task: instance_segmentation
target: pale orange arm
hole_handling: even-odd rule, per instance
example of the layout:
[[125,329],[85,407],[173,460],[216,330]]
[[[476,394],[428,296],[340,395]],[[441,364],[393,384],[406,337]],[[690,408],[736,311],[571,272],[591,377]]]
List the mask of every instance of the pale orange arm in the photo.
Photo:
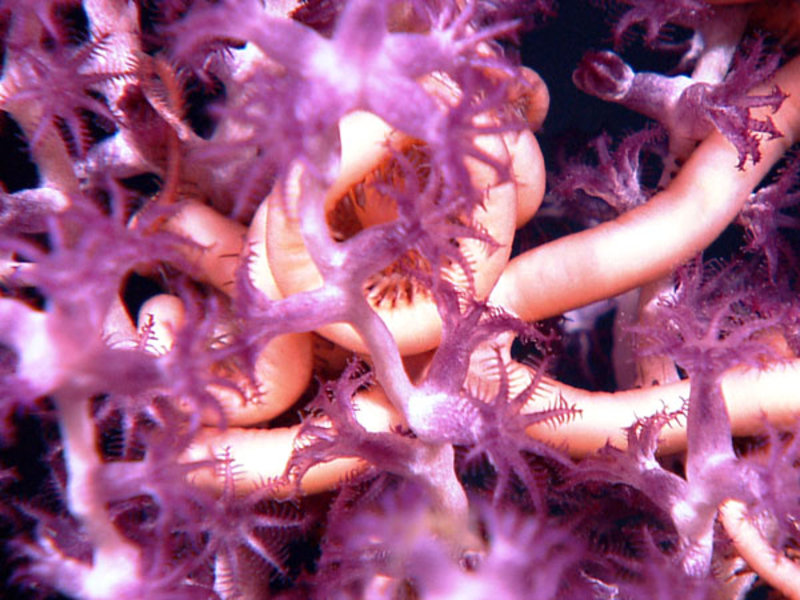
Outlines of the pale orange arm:
[[678,266],[708,246],[736,216],[751,192],[800,135],[800,58],[796,58],[781,68],[769,86],[776,84],[789,95],[778,112],[770,116],[784,137],[761,142],[762,160],[741,170],[737,169],[738,157],[736,149],[718,132],[713,133],[697,148],[672,182],[646,204],[600,226],[537,247],[515,258],[509,263],[490,297],[491,301],[530,321],[558,315],[601,299],[612,297],[667,275]]

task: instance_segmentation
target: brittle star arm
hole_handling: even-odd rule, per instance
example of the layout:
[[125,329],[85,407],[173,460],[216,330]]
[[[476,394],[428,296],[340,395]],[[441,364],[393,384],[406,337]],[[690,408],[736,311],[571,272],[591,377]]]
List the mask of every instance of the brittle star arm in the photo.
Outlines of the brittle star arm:
[[[799,124],[797,99],[800,62],[796,59],[781,69],[775,82],[791,95],[773,118],[785,137],[763,143],[763,161],[743,171],[735,170],[737,153],[722,136],[713,134],[699,146],[677,178],[663,191],[647,204],[606,225],[537,248],[512,261],[492,294],[494,301],[527,319],[534,319],[561,312],[603,297],[607,297],[670,272],[675,265],[687,259],[704,247],[732,220],[749,193],[798,136]],[[602,446],[608,439],[617,439],[632,418],[645,416],[667,404],[688,396],[688,383],[681,382],[656,389],[621,392],[613,396],[619,406],[627,406],[625,418],[616,416],[603,427],[598,420],[584,418],[555,430],[561,442],[567,441],[572,453],[582,454]],[[592,398],[584,407],[588,411],[602,405],[596,396],[560,385],[560,389],[571,402]],[[735,432],[743,432],[758,416],[751,410],[745,415],[740,408],[731,410]],[[629,260],[630,247],[644,247],[643,241],[659,250],[635,263]],[[791,401],[777,400],[763,410],[767,415],[791,414]],[[790,376],[791,370],[780,367],[761,375],[767,379]],[[777,392],[778,387],[762,385],[757,386],[766,391]],[[665,447],[680,447],[681,441],[671,441]],[[569,427],[578,428],[571,435]]]
[[796,563],[773,548],[756,525],[754,524],[745,504],[735,500],[729,500],[721,505],[719,515],[726,532],[730,535],[736,548],[739,553],[759,576],[791,600],[800,600],[800,566]]
[[545,244],[520,255],[510,261],[490,296],[490,301],[529,321],[555,316],[602,299],[612,297],[665,276],[704,249],[733,221],[751,192],[800,136],[800,59],[795,58],[777,72],[774,81],[788,96],[781,107],[772,117],[784,137],[761,142],[762,160],[741,170],[737,169],[737,151],[720,133],[714,132],[699,145],[674,180],[647,203],[607,223]]

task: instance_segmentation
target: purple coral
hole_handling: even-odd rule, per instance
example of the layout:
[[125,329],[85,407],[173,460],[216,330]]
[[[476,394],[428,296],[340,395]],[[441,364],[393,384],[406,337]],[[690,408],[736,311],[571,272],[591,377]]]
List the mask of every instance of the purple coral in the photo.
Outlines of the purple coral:
[[[587,271],[613,282],[623,265],[605,263],[605,245],[588,252],[571,237],[560,246],[540,216],[518,235],[515,211],[546,177],[533,156],[536,142],[510,101],[531,91],[520,78],[517,43],[556,12],[550,1],[346,0],[294,2],[224,1],[9,0],[0,10],[4,63],[0,106],[17,125],[15,149],[34,163],[39,175],[22,184],[3,174],[0,207],[0,479],[4,593],[83,598],[486,598],[740,598],[754,578],[736,573],[730,543],[715,521],[718,504],[734,498],[773,529],[776,552],[797,546],[797,424],[773,412],[737,439],[722,382],[732,370],[793,371],[797,344],[795,250],[775,239],[778,229],[794,223],[796,159],[756,191],[738,218],[747,233],[727,255],[730,266],[708,276],[708,262],[659,265],[677,276],[662,278],[655,318],[634,329],[650,342],[645,351],[692,379],[681,411],[651,406],[626,424],[611,401],[608,421],[628,434],[587,456],[570,455],[569,437],[594,433],[584,415],[608,398],[562,384],[556,336],[517,317],[507,297],[563,293],[549,278],[567,271],[567,295],[584,293]],[[664,151],[653,126],[622,139],[604,133],[562,173],[550,192],[574,199],[553,216],[562,224],[578,217],[607,240],[665,207],[661,191],[695,176],[686,159],[697,144],[725,136],[730,179],[768,171],[778,136],[796,137],[783,108],[793,100],[769,82],[785,59],[766,44],[735,41],[737,59],[723,52],[713,78],[704,70],[720,14],[695,1],[631,2],[611,34],[617,43],[639,30],[654,49],[673,24],[691,29],[705,42],[670,75],[636,71],[627,58],[609,51],[589,52],[573,76],[579,88],[661,120],[669,139]],[[382,120],[387,132],[368,152],[381,156],[343,190],[336,190],[348,142],[341,120],[363,110]],[[427,300],[433,345],[405,356],[374,304],[402,308],[411,296]],[[520,286],[507,285],[511,247],[522,257],[535,234],[562,253]],[[271,342],[302,333],[309,365],[258,363]],[[299,391],[272,413],[243,422],[242,411],[276,402],[272,381],[300,379]],[[618,319],[640,317],[651,291],[645,285],[634,299],[605,298]],[[296,248],[252,219],[258,203],[296,233]],[[687,454],[663,457],[660,435],[686,424]],[[198,204],[219,219],[178,231],[175,216]],[[297,292],[290,281],[301,270],[295,254],[307,253],[315,284]],[[361,344],[356,351],[323,338],[344,322]],[[644,247],[666,244],[656,234],[625,250],[630,265],[648,261]],[[170,294],[177,314],[140,311],[144,301]],[[620,348],[630,339],[598,321],[585,327]],[[503,265],[488,283],[475,274],[483,255]],[[665,163],[661,177],[644,175],[643,156],[651,152]],[[768,269],[748,268],[743,252],[764,252]],[[496,190],[512,190],[513,200],[492,213]],[[343,464],[326,485],[312,486],[320,471]],[[489,230],[493,218],[506,223],[507,240]],[[287,256],[290,264],[265,284],[267,272]],[[243,433],[256,442],[244,453],[236,436]],[[664,398],[682,384],[663,384]],[[338,222],[350,210],[359,222]]]

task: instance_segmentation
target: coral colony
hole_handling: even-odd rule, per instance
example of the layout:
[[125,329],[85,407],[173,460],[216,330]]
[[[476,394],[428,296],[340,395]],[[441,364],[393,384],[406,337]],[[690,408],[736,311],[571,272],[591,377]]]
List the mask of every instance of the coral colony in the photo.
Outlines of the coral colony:
[[[142,599],[692,599],[800,598],[800,338],[799,267],[800,129],[800,4],[794,0],[577,0],[559,5],[543,0],[3,0],[0,4],[2,143],[0,234],[0,594],[7,598]],[[603,42],[572,63],[573,119],[588,122],[606,105],[625,116],[625,127],[547,141],[548,86],[548,61],[523,51],[578,7],[597,16]]]

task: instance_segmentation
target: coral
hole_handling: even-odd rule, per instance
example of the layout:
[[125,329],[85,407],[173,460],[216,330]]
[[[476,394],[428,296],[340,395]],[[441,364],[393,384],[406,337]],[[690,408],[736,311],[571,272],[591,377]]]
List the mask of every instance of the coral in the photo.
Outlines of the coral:
[[[796,235],[800,78],[795,4],[715,0],[580,2],[586,24],[550,0],[9,0],[0,6],[2,164],[0,185],[0,596],[88,600],[319,598],[741,599],[766,587],[800,599],[800,566],[797,562],[799,320]],[[591,24],[599,33],[561,82],[552,71]],[[552,33],[562,41],[552,56],[528,50]],[[619,122],[607,121],[597,102],[614,103]],[[577,134],[563,127],[580,117],[593,129]]]

